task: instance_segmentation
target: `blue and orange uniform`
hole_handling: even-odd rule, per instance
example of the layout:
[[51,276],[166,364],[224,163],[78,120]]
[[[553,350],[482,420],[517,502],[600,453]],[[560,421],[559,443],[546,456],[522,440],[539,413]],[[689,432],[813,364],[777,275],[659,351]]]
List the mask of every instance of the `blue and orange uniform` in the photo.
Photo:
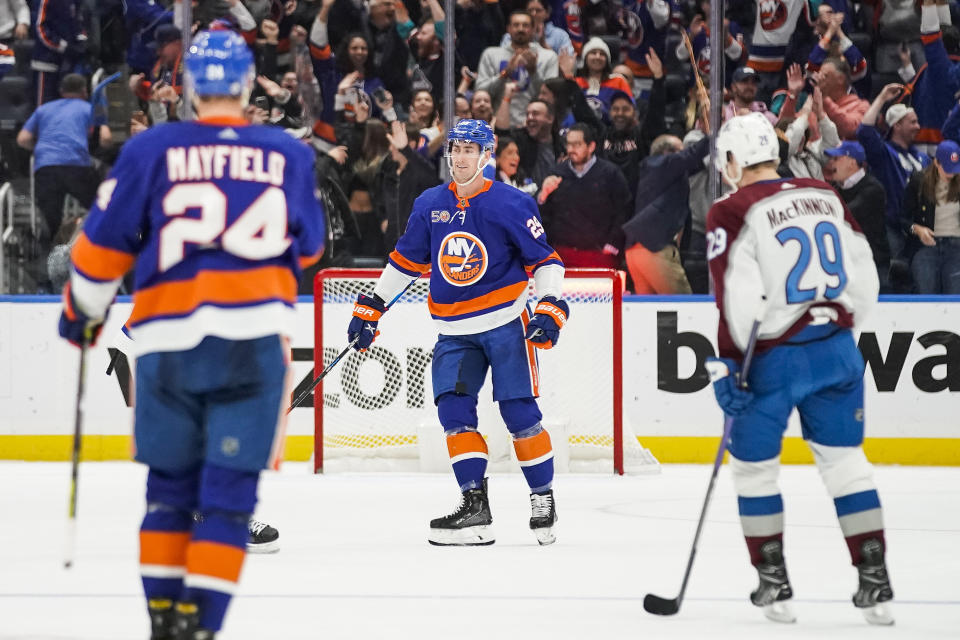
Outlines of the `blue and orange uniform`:
[[[134,268],[133,309],[127,324],[136,361],[135,459],[148,465],[147,510],[140,530],[140,569],[156,637],[164,637],[172,616],[193,616],[201,629],[219,631],[241,573],[260,470],[277,466],[283,445],[283,416],[289,396],[288,338],[292,333],[300,269],[318,260],[323,250],[324,214],[314,195],[314,152],[274,127],[252,126],[238,116],[157,125],[127,142],[108,178],[101,185],[83,231],[72,252],[71,278],[65,292],[60,334],[78,342],[79,329],[104,316],[124,275]],[[236,98],[237,114],[254,78],[253,55],[237,33],[200,32],[186,57],[187,81],[194,83],[197,95]]]

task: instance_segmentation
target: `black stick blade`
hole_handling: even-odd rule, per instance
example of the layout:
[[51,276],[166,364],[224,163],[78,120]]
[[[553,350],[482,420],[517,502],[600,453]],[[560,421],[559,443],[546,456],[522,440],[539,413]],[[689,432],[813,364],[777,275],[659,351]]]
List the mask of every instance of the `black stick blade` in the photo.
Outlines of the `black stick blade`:
[[647,594],[644,599],[643,604],[644,608],[648,613],[665,616],[676,614],[679,610],[679,603],[678,599],[665,599],[653,594]]

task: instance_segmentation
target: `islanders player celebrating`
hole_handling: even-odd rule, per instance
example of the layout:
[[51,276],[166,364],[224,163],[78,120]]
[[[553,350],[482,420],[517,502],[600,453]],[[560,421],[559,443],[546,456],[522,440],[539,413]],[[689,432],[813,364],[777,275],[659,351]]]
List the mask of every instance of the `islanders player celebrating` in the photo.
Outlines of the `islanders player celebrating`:
[[[558,255],[547,243],[534,198],[508,185],[484,178],[482,172],[496,146],[492,129],[484,120],[461,120],[448,134],[446,157],[453,181],[427,190],[415,201],[405,233],[399,240],[371,296],[360,294],[348,330],[348,338],[359,351],[372,344],[386,301],[395,299],[412,280],[431,270],[429,311],[440,329],[432,360],[433,392],[455,476],[463,496],[456,512],[431,521],[429,543],[437,545],[487,545],[495,542],[485,476],[488,457],[486,443],[478,431],[477,398],[489,367],[493,386],[493,397],[513,438],[518,460],[531,491],[532,516],[529,524],[541,545],[555,542],[553,527],[557,519],[552,489],[553,455],[549,434],[543,429],[538,405],[539,375],[535,348],[550,348],[557,344],[560,330],[569,316],[569,308],[561,298],[564,267]],[[540,300],[531,318],[527,303],[528,273],[532,273]]]

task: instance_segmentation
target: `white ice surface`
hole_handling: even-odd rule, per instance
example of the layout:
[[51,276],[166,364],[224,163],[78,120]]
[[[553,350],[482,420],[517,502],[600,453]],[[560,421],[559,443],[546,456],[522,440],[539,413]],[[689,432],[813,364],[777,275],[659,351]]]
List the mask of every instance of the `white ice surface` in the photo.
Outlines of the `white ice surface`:
[[[282,472],[265,474],[257,516],[281,529],[280,553],[248,556],[239,593],[227,616],[221,639],[445,639],[454,640],[632,638],[960,638],[960,468],[880,467],[875,471],[887,523],[888,563],[895,593],[893,628],[869,627],[849,601],[857,581],[830,502],[813,466],[783,467],[781,478],[787,521],[785,548],[799,623],[789,626],[770,623],[746,599],[756,582],[740,531],[728,468],[722,469],[685,602],[678,615],[662,619],[643,612],[642,598],[648,592],[671,598],[677,594],[710,471],[709,466],[665,466],[660,476],[561,475],[555,483],[559,517],[557,544],[539,548],[527,525],[530,503],[520,474],[494,474],[490,483],[497,543],[483,548],[436,548],[425,543],[428,520],[451,511],[459,498],[451,475],[345,474],[311,475],[303,464],[287,464]],[[70,572],[61,568],[69,470],[65,463],[1,463],[0,474],[0,638],[27,640],[143,640],[149,635],[137,568],[137,530],[142,516],[145,469],[132,463],[90,463],[81,466],[76,563]]]

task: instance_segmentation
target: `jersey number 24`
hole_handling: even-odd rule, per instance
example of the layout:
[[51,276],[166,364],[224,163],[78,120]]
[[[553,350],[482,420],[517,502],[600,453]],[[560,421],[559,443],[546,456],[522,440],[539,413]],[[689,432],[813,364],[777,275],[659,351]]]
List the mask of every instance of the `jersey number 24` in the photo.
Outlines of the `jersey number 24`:
[[[824,273],[837,279],[835,284],[827,284],[823,295],[828,301],[837,298],[844,290],[848,280],[844,267],[839,233],[833,222],[823,221],[815,226],[812,241],[807,231],[799,227],[788,227],[781,230],[775,236],[782,246],[790,242],[799,242],[800,253],[786,280],[785,291],[787,304],[797,304],[812,301],[817,297],[817,287],[801,288],[800,284],[811,264],[812,252],[816,250],[819,267]],[[819,281],[825,278],[814,278]]]
[[[284,191],[271,185],[231,224],[227,225],[227,196],[213,182],[177,183],[167,192],[162,203],[164,214],[172,219],[160,230],[159,269],[165,271],[184,259],[187,243],[195,244],[203,248],[211,246],[247,260],[260,260],[281,255],[292,242],[287,236],[287,206]],[[199,209],[199,218],[182,217],[189,209]]]

